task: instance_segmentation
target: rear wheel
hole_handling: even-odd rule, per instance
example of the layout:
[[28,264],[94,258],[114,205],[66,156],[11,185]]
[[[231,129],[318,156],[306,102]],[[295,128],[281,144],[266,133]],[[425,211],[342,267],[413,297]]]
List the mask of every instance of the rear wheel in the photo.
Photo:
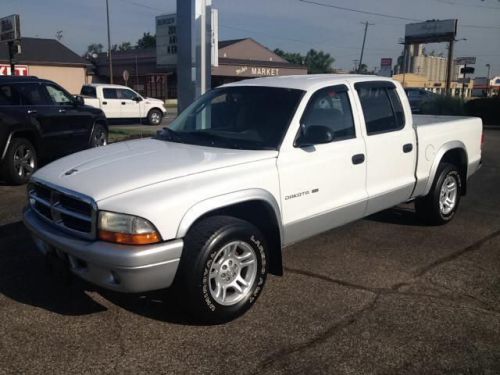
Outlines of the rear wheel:
[[4,177],[9,184],[18,185],[26,183],[34,172],[36,170],[38,162],[36,150],[31,142],[24,138],[16,138],[12,140],[5,156],[2,167]]
[[182,257],[174,287],[185,302],[185,306],[190,314],[200,321],[211,323],[219,323],[228,321],[239,317],[253,305],[263,289],[267,276],[268,266],[266,241],[258,229],[248,222],[235,218],[224,216],[214,216],[203,220],[197,224],[190,230],[185,239],[185,244]]
[[427,196],[419,198],[415,201],[415,207],[418,217],[425,222],[432,225],[440,225],[445,224],[452,220],[458,208],[461,196],[461,189],[462,183],[459,171],[455,165],[448,163],[441,163],[436,174],[436,177],[429,193]]
[[148,121],[149,124],[154,126],[159,125],[160,125],[162,120],[163,114],[160,110],[156,109],[151,109],[149,112],[147,117]]

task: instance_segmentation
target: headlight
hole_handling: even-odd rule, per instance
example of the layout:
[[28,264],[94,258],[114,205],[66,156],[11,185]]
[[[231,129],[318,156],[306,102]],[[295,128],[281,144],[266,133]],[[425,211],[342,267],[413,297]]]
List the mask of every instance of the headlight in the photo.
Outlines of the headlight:
[[150,222],[145,219],[135,216],[104,211],[99,211],[98,230],[99,238],[105,241],[123,244],[138,245],[157,243],[161,241],[161,237],[155,227]]

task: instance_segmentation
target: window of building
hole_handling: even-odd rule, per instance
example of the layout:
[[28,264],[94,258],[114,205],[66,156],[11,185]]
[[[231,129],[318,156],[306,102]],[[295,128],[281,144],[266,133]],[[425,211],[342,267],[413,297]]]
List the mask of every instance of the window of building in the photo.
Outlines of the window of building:
[[302,131],[304,131],[310,126],[323,126],[329,128],[335,140],[349,139],[355,137],[355,129],[352,111],[348,95],[346,86],[342,85],[324,88],[314,93],[310,100],[302,117],[301,121]]
[[118,96],[117,89],[108,88],[104,88],[103,91],[103,97],[106,99],[118,99]]
[[364,116],[367,134],[371,135],[399,130],[404,127],[405,121],[403,108],[394,86],[388,82],[364,82],[355,85],[361,104]]

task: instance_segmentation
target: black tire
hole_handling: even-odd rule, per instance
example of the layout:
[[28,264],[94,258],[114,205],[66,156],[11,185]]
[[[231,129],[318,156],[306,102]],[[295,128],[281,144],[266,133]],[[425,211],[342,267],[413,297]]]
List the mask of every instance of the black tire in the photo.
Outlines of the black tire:
[[155,126],[160,125],[162,121],[163,115],[162,111],[161,111],[157,109],[151,109],[148,113],[147,118],[149,126],[150,125]]
[[[427,196],[416,199],[415,204],[416,215],[424,222],[431,225],[442,225],[451,221],[455,215],[458,209],[461,197],[462,181],[458,168],[452,164],[443,162],[439,166],[433,184]],[[455,180],[456,192],[453,207],[441,206],[440,201],[442,194],[443,184],[447,181],[452,181],[449,179]]]
[[95,124],[93,129],[92,132],[90,140],[90,145],[89,143],[90,148],[101,147],[107,145],[108,141],[108,132],[105,126],[99,123]]
[[28,182],[38,165],[38,160],[36,150],[32,143],[28,140],[24,138],[14,138],[10,144],[5,156],[5,158],[2,164],[2,174],[8,184],[16,185],[20,185]]
[[[264,237],[256,227],[248,222],[236,218],[225,216],[213,216],[205,219],[194,225],[185,237],[183,253],[174,285],[174,289],[179,297],[188,313],[198,321],[211,324],[227,322],[241,316],[255,303],[265,284],[268,270],[267,244]],[[245,266],[243,261],[237,265],[233,262],[231,267],[235,267],[230,275],[230,271],[231,259],[236,263],[236,257],[219,255],[226,249],[231,249],[230,244],[236,244],[242,248],[233,250],[233,254],[239,253],[240,258],[244,256],[253,253],[255,261]],[[217,285],[225,285],[227,292],[222,292],[218,299],[226,298],[227,304],[222,304],[216,299]],[[247,278],[248,286],[239,283],[240,278]],[[241,294],[229,283],[238,283]]]

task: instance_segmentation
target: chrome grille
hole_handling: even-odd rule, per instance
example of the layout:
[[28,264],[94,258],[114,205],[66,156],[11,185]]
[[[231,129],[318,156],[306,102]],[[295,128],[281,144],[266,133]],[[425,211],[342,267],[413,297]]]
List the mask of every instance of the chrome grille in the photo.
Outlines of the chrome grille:
[[37,181],[29,184],[28,189],[29,203],[31,207],[40,217],[61,229],[81,237],[88,239],[95,239],[96,214],[96,207],[94,202],[89,198],[74,192],[57,187],[53,187]]

